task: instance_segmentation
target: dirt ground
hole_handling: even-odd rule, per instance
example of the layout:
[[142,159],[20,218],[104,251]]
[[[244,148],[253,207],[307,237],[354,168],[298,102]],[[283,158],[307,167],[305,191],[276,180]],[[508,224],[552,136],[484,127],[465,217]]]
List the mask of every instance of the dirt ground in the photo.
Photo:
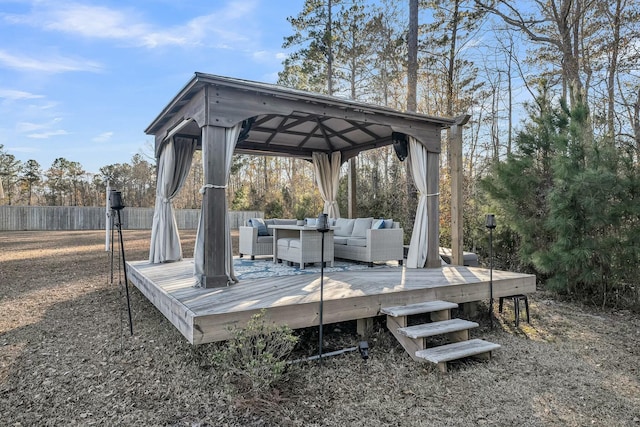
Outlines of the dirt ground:
[[[470,426],[478,425],[575,426],[640,426],[640,317],[633,313],[604,311],[561,301],[542,291],[531,297],[532,324],[521,323],[519,330],[513,326],[513,312],[510,306],[491,330],[487,314],[473,318],[482,325],[471,334],[503,345],[490,361],[457,363],[444,375],[429,365],[414,363],[379,322],[369,338],[371,357],[365,365],[357,352],[326,359],[322,367],[315,363],[293,365],[284,381],[269,395],[250,399],[236,393],[204,357],[214,348],[210,345],[193,348],[167,320],[132,286],[131,290],[134,336],[129,336],[126,305],[115,258],[114,284],[110,284],[110,254],[104,250],[104,232],[0,232],[0,425],[68,425],[251,426]],[[149,231],[123,231],[127,260],[145,259],[148,255]],[[357,345],[352,324],[326,326],[327,340],[335,346]],[[314,348],[313,333],[301,332],[300,352]],[[182,233],[185,257],[192,254],[194,232]]]

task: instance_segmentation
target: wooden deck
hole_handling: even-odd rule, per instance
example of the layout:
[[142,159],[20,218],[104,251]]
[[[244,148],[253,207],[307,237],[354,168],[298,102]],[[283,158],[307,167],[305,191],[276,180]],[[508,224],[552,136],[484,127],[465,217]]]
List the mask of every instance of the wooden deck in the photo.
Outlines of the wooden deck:
[[[128,278],[175,326],[193,345],[229,339],[229,327],[244,325],[255,312],[266,309],[270,320],[279,324],[286,324],[295,329],[318,325],[320,292],[320,275],[309,274],[249,280],[244,280],[230,287],[210,289],[194,288],[193,261],[189,259],[178,262],[165,264],[151,264],[147,261],[127,262]],[[460,303],[489,299],[489,270],[475,267],[446,266],[433,269],[409,269],[400,267],[359,271],[326,273],[324,279],[324,293],[323,318],[325,324],[373,317],[379,315],[381,307],[403,305],[434,300],[443,300]],[[534,292],[536,288],[536,276],[493,270],[493,287],[494,299],[503,296]]]

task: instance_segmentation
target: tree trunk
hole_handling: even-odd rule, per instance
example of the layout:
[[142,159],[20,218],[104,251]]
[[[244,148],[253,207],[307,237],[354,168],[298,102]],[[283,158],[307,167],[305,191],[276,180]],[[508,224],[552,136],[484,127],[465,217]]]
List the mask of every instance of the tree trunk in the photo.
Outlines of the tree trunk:
[[[414,112],[417,110],[417,79],[418,63],[417,59],[418,33],[418,0],[409,0],[409,23],[408,40],[407,87],[407,111]],[[409,161],[405,161],[405,167],[407,182],[407,217],[406,227],[408,232],[412,231],[416,213],[418,192],[413,180]]]
[[409,0],[409,26],[407,42],[408,42],[407,83],[407,111],[414,112],[417,110],[417,79],[418,63],[417,59],[418,43],[418,0]]
[[640,162],[640,90],[639,88],[636,102],[634,105],[634,110],[633,125],[634,133],[636,148],[637,161]]
[[333,68],[332,37],[332,0],[328,0],[328,17],[326,34],[327,52],[327,69],[328,93],[330,96],[333,95]]
[[614,121],[615,113],[615,77],[618,71],[618,62],[620,38],[620,18],[622,6],[621,4],[621,0],[616,0],[616,7],[614,15],[611,18],[612,22],[613,38],[611,45],[611,56],[609,66],[607,73],[607,92],[608,100],[607,123],[609,135],[612,141],[615,136],[615,125]]

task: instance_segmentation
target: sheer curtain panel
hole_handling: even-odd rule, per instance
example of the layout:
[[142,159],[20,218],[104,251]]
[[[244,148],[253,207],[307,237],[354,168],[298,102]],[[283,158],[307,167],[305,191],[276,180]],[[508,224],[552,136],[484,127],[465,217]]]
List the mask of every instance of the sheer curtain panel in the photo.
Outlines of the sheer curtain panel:
[[163,146],[157,165],[157,180],[156,199],[152,227],[149,261],[153,263],[174,262],[182,259],[182,250],[173,208],[172,201],[184,184],[190,169],[197,141],[191,138],[171,137]]

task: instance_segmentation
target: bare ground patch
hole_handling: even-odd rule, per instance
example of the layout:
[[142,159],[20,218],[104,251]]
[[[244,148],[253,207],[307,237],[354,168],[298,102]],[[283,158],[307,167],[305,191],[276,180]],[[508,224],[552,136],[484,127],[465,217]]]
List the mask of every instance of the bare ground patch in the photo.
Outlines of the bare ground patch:
[[[193,348],[180,334],[134,287],[130,287],[135,336],[129,336],[125,301],[116,271],[115,284],[110,284],[110,255],[104,249],[104,232],[0,232],[0,425],[181,425],[390,426],[469,426],[473,425],[584,426],[640,426],[640,318],[634,313],[603,311],[558,300],[542,292],[531,297],[532,323],[514,329],[512,308],[508,304],[495,329],[490,329],[486,315],[475,318],[482,326],[471,334],[503,345],[491,361],[458,363],[446,375],[410,359],[379,321],[370,338],[371,358],[366,365],[355,352],[326,360],[322,368],[314,363],[295,365],[273,393],[256,400],[240,396],[226,383],[223,372],[216,372],[206,359],[216,345]],[[145,259],[148,255],[149,231],[124,231],[127,260]],[[330,345],[336,348],[354,345],[357,341],[352,324],[326,326]],[[304,330],[298,354],[313,354],[317,340],[314,330]],[[192,256],[194,232],[183,232],[184,256]]]

